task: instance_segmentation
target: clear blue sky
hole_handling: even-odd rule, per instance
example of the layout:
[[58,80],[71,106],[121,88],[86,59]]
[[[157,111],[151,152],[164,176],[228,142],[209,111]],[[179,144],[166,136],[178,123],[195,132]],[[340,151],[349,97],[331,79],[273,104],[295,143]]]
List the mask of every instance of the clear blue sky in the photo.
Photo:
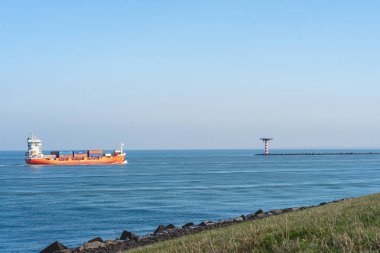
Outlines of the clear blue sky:
[[139,0],[131,1],[27,1],[1,0],[0,8],[0,150],[25,149],[25,139],[31,130],[44,139],[44,148],[112,148],[124,140],[129,149],[184,148],[253,148],[263,146],[257,138],[265,136],[275,137],[272,147],[380,147],[380,114],[379,110],[380,92],[380,1],[319,0],[235,1],[208,0],[176,1]]

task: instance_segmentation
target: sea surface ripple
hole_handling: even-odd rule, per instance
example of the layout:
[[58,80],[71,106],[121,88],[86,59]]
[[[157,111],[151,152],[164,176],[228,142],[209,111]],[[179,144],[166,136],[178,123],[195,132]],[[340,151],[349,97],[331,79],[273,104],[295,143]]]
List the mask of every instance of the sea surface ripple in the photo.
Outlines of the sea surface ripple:
[[[70,247],[78,246],[93,237],[100,236],[104,239],[113,239],[119,236],[124,229],[140,234],[150,233],[160,224],[172,223],[176,225],[181,225],[190,221],[197,222],[230,218],[260,209],[271,209],[316,204],[341,198],[358,196],[378,192],[380,188],[380,155],[342,156],[278,156],[268,157],[255,155],[260,150],[175,150],[155,151],[131,151],[127,153],[128,164],[108,166],[29,166],[24,163],[22,151],[0,151],[0,252],[38,252],[49,244],[57,240]],[[314,152],[313,150],[275,150],[272,152]],[[343,152],[379,152],[379,150],[343,150]],[[318,150],[317,152],[341,152],[342,150]]]

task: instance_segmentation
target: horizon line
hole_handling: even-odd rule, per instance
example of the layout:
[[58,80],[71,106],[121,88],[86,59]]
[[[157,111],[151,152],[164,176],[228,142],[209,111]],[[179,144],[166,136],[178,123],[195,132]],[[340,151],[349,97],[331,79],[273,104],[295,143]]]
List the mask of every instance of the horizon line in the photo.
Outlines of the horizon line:
[[[184,150],[262,150],[265,148],[261,147],[253,147],[247,148],[242,147],[240,148],[138,148],[126,149],[124,150],[137,151],[172,151],[179,150],[177,151]],[[380,149],[380,147],[275,147],[277,148],[272,148],[269,150],[276,150],[293,149],[297,150],[298,149],[351,149]],[[2,151],[25,151],[28,149],[10,149],[8,150],[4,149],[0,149],[0,153]],[[62,149],[57,149],[60,150],[78,150],[76,149],[69,149],[66,148]],[[58,150],[56,149],[44,149],[48,151],[54,150]],[[115,150],[113,149],[102,149],[105,150]]]

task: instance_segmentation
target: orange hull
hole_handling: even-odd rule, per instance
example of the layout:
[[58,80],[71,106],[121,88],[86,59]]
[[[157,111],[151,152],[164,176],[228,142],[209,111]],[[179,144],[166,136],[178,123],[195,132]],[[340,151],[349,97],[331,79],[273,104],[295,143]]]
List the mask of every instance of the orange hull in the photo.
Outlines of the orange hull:
[[34,165],[94,165],[115,164],[124,164],[125,162],[125,154],[118,154],[120,155],[110,157],[106,157],[104,156],[96,159],[92,158],[92,159],[87,157],[82,160],[67,159],[63,159],[55,158],[57,159],[41,158],[35,158],[27,159],[25,160],[27,164]]

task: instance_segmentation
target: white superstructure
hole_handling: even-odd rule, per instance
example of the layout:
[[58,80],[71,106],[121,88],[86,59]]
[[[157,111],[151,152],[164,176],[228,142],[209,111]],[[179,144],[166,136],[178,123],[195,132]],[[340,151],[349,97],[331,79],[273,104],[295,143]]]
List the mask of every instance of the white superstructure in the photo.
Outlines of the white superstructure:
[[42,150],[42,141],[38,139],[37,138],[36,136],[32,134],[30,138],[29,136],[27,140],[28,146],[28,150],[26,154],[26,155],[29,159],[32,158],[41,158],[43,157]]

